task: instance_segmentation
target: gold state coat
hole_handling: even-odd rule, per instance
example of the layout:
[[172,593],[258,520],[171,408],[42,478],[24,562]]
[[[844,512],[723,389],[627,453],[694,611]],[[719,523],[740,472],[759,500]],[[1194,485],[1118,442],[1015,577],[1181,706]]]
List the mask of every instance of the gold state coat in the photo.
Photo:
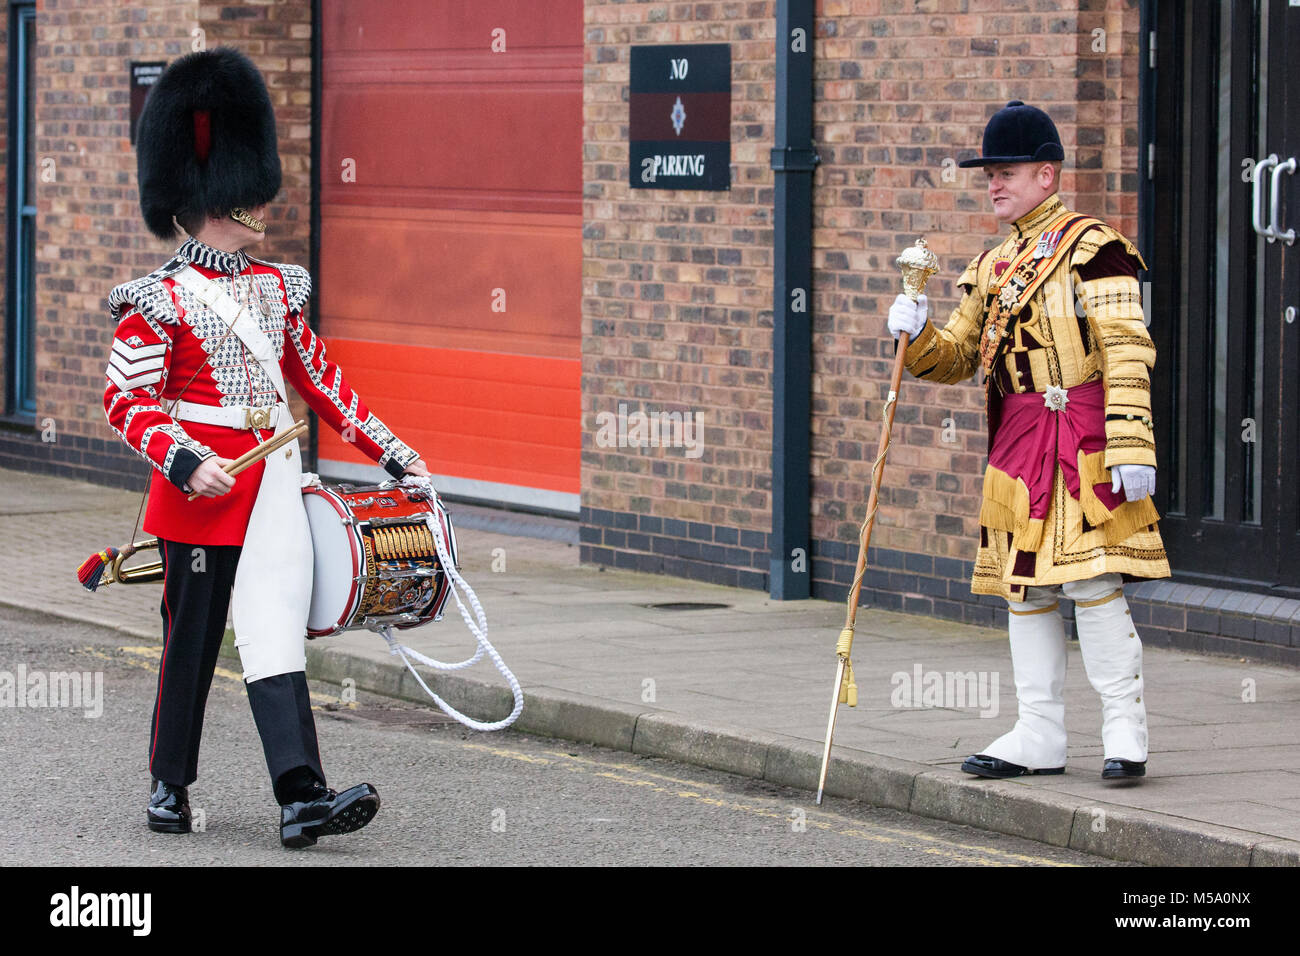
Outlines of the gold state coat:
[[[1159,518],[1150,497],[1107,509],[1092,492],[1092,485],[1111,481],[1109,468],[1121,464],[1156,465],[1151,415],[1149,370],[1155,363],[1155,350],[1144,323],[1140,288],[1133,272],[1144,265],[1135,247],[1115,229],[1095,219],[1065,250],[1007,333],[989,299],[1013,259],[1048,232],[1055,232],[1071,213],[1055,195],[1016,222],[1002,243],[973,260],[957,281],[966,293],[941,331],[928,322],[904,354],[907,368],[916,377],[947,384],[963,381],[984,368],[991,443],[995,440],[1002,387],[1019,392],[1074,387],[1100,378],[1105,390],[1105,449],[1094,454],[1079,454],[1080,497],[1070,495],[1060,465],[1056,467],[1047,515],[1041,522],[1029,519],[1029,493],[1024,483],[991,466],[986,470],[980,519],[981,539],[972,580],[972,591],[1022,600],[1025,586],[1058,584],[1114,572],[1141,578],[1169,577],[1168,559],[1156,523]],[[992,329],[997,348],[989,351],[987,369],[980,348]]]

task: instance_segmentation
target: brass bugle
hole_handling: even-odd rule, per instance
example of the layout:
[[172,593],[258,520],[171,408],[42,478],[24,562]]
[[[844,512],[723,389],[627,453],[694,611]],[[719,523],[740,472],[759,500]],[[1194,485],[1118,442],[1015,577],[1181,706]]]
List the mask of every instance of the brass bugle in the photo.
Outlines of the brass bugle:
[[149,583],[163,579],[163,565],[161,559],[128,568],[123,567],[125,560],[140,552],[159,549],[158,538],[134,543],[129,550],[124,548],[113,560],[105,573],[105,584]]

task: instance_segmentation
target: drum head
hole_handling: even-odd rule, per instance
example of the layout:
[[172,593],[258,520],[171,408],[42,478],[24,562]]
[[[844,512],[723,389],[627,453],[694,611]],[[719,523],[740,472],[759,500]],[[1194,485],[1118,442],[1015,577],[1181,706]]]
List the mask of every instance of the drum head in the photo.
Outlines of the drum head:
[[314,576],[307,628],[312,637],[330,634],[346,627],[355,611],[361,593],[355,578],[361,573],[362,556],[356,532],[352,526],[343,522],[351,514],[342,500],[327,490],[305,488],[303,498],[311,533],[314,553]]

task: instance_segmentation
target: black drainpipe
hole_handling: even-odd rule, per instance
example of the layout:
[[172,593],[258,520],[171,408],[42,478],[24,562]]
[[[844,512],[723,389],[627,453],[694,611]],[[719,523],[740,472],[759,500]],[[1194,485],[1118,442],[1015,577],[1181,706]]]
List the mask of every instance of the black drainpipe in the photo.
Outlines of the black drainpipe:
[[814,0],[779,0],[777,5],[775,145],[771,152],[771,167],[774,171],[773,381],[772,524],[770,560],[770,597],[776,601],[810,597],[811,585],[809,463],[810,459],[812,178],[819,159],[812,145]]
[[[1151,163],[1155,137],[1155,68],[1151,63],[1151,39],[1156,27],[1156,0],[1142,0],[1140,11],[1139,100],[1139,141],[1140,145],[1138,187],[1139,227],[1138,244],[1143,257],[1148,264],[1152,262],[1154,226],[1154,193]],[[1147,309],[1151,303],[1143,303]]]
[[[322,40],[321,36],[322,0],[312,0],[310,158],[309,262],[309,271],[313,281],[313,292],[310,305],[309,324],[313,331],[319,331],[320,319],[320,243],[321,239],[320,184],[322,91]],[[309,470],[318,471],[318,448],[319,418],[313,413],[309,413]]]

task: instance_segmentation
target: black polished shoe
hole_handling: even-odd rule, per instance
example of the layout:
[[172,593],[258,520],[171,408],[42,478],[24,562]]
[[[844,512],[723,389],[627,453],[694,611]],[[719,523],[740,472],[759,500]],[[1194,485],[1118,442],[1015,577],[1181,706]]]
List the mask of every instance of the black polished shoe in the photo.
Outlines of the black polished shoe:
[[281,806],[281,844],[287,848],[305,848],[314,845],[320,836],[350,833],[367,825],[379,809],[380,799],[374,787],[367,782],[351,788],[340,794],[317,782],[300,800]]
[[170,833],[191,833],[191,813],[188,800],[187,788],[173,785],[154,778],[147,813],[148,828],[154,831]]
[[1115,758],[1105,760],[1102,775],[1102,779],[1125,779],[1140,778],[1145,776],[1145,761],[1138,762]]
[[1007,778],[1025,775],[1052,775],[1064,773],[1064,767],[1031,770],[1026,767],[981,754],[977,754],[966,758],[961,767],[962,771],[985,778]]

